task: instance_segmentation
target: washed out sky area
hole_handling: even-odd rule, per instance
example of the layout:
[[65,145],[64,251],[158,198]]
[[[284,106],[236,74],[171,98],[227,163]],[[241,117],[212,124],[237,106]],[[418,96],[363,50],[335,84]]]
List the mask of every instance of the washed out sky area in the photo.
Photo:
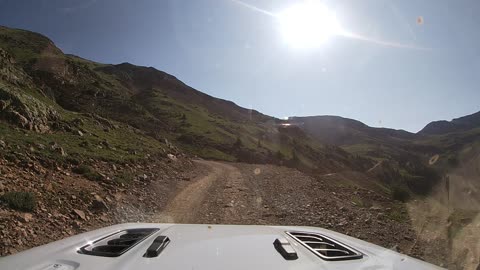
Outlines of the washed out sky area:
[[480,49],[480,2],[475,0],[450,1],[444,0],[405,1],[401,0],[334,0],[326,1],[260,0],[38,0],[0,0],[0,25],[39,32],[49,37],[65,52],[103,63],[129,62],[137,65],[152,66],[175,76],[192,87],[216,97],[231,100],[240,105],[275,117],[318,115],[336,115],[356,119],[372,126],[381,126],[417,132],[430,121],[443,119],[447,120],[479,111]]

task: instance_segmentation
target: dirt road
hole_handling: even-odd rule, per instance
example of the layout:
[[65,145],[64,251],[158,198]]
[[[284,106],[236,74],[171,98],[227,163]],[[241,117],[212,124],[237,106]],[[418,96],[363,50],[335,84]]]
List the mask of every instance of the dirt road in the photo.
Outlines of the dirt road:
[[[382,194],[358,186],[352,185],[352,181],[344,181],[345,175],[325,175],[314,178],[293,169],[271,165],[256,165],[207,161],[196,161],[197,166],[208,167],[207,173],[187,181],[172,198],[162,212],[155,216],[154,222],[164,222],[216,224],[257,224],[315,226],[334,230],[355,237],[443,266],[450,266],[447,260],[448,256],[439,256],[446,254],[448,245],[440,245],[441,238],[433,236],[425,238],[431,228],[424,223],[420,224],[419,210],[413,213],[411,207],[392,200]],[[477,258],[472,257],[471,265],[475,265]],[[426,228],[421,231],[417,231],[420,225]],[[433,245],[437,248],[426,248]]]
[[198,223],[199,218],[198,215],[205,201],[209,195],[208,192],[215,182],[233,178],[234,176],[239,174],[238,169],[230,165],[223,163],[211,161],[202,161],[200,160],[195,162],[200,165],[207,166],[210,170],[207,175],[196,177],[170,201],[162,212],[157,215],[154,219],[156,222],[179,223]]
[[198,176],[185,183],[166,205],[163,210],[154,217],[152,221],[158,222],[232,224],[274,224],[316,226],[329,228],[391,248],[408,251],[415,234],[408,220],[407,209],[383,196],[362,188],[350,186],[338,185],[335,177],[330,176],[317,179],[293,169],[271,165],[255,165],[209,161],[196,161],[197,166],[204,166],[208,168],[206,175]]

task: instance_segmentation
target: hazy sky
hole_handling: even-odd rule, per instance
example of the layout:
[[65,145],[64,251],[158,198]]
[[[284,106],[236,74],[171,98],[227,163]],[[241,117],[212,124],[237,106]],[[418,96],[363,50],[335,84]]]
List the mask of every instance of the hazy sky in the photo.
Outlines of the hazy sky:
[[[343,28],[357,34],[380,40],[412,45],[426,49],[413,49],[393,47],[337,36],[319,47],[303,49],[291,47],[281,36],[278,20],[229,0],[0,0],[0,25],[31,30],[47,35],[65,52],[100,62],[109,63],[128,62],[139,65],[152,66],[171,74],[193,87],[216,97],[231,100],[244,107],[252,108],[277,117],[315,115],[338,115],[359,120],[371,126],[383,126],[416,132],[432,120],[449,119],[480,111],[480,15],[480,0],[442,0],[330,0],[323,3],[334,11]],[[244,2],[277,14],[297,1],[285,0],[244,0]],[[419,16],[423,16],[424,24],[416,24]]]

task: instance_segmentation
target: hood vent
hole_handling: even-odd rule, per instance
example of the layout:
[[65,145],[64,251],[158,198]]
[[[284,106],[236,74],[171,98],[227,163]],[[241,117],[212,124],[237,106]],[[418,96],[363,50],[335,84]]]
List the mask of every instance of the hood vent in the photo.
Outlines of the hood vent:
[[295,232],[291,231],[286,233],[319,257],[325,260],[332,261],[352,260],[357,259],[361,259],[363,256],[363,254],[348,246],[332,239],[324,235],[315,233],[305,232]]
[[95,241],[92,243],[82,247],[78,251],[78,253],[97,256],[110,257],[117,257],[123,254],[141,242],[154,233],[160,229],[156,228],[143,228],[141,229],[133,229],[123,230],[110,235]]

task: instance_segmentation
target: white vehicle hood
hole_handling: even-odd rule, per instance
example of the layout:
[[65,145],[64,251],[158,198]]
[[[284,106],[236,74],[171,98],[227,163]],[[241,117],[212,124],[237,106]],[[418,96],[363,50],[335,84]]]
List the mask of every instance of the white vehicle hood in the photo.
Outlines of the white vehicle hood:
[[[323,229],[310,227],[228,225],[194,225],[180,224],[130,223],[108,227],[71,237],[0,259],[0,269],[20,269],[37,270],[126,269],[145,270],[156,269],[203,269],[207,270],[244,269],[379,269],[441,269],[441,268],[358,239]],[[117,257],[104,257],[78,253],[80,248],[106,236],[119,231],[136,228],[160,228],[156,232],[123,254]],[[286,234],[287,231],[304,231],[322,234],[351,247],[362,253],[364,257],[360,259],[341,261],[326,261],[316,255],[293,238]],[[286,260],[274,247],[273,242],[279,238],[287,239],[297,254],[299,259],[293,260]],[[143,256],[156,237],[161,235],[169,237],[170,242],[157,257],[147,258]]]

